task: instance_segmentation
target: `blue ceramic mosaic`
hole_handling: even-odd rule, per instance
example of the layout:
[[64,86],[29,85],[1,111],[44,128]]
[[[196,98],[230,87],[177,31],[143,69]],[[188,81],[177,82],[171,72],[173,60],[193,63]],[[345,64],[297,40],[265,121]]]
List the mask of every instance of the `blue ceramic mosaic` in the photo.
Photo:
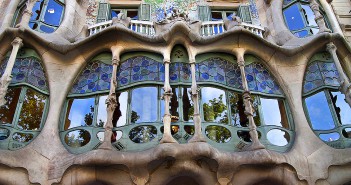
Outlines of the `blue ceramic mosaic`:
[[119,68],[117,74],[118,87],[122,87],[131,84],[138,82],[152,81],[153,82],[163,82],[164,80],[164,65],[161,63],[150,58],[143,56],[138,56],[136,57],[130,58],[122,63]]
[[171,63],[170,66],[170,83],[175,83],[180,82],[187,83],[191,83],[191,68],[190,64],[184,63]]
[[257,62],[256,62],[249,65],[245,66],[246,77],[250,92],[251,91],[256,92],[260,92],[268,94],[272,94],[281,95],[282,93],[278,84],[275,82],[273,77],[265,67],[261,64]]
[[111,64],[106,64],[100,61],[93,61],[88,64],[81,73],[80,75],[73,86],[73,87],[70,93],[73,94],[82,94],[96,92],[101,91],[105,91],[110,89],[110,82],[112,75],[112,70],[113,68]]
[[196,80],[199,82],[214,82],[240,89],[242,89],[242,82],[240,70],[237,64],[236,63],[228,62],[228,61],[218,57],[214,57],[201,62],[197,64],[196,65]]
[[[48,92],[48,86],[45,75],[44,70],[40,62],[37,58],[31,57],[27,58],[16,59],[11,75],[12,75],[12,79],[11,84],[24,83],[26,83],[34,86],[44,91]],[[5,59],[3,63],[1,64],[0,69],[1,77],[4,72],[8,61],[8,59]]]
[[316,89],[323,86],[330,86],[339,87],[340,85],[339,80],[339,76],[338,72],[334,63],[330,62],[315,61],[308,66],[307,69],[304,79],[304,88],[302,92],[307,93]]

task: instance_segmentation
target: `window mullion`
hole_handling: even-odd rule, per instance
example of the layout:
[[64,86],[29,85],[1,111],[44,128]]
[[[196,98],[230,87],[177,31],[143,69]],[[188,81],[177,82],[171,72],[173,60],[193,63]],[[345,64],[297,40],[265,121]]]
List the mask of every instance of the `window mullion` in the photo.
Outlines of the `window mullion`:
[[[256,95],[258,96],[256,96],[257,102],[257,110],[254,111],[258,111],[255,113],[258,114],[260,119],[261,124],[260,126],[266,125],[265,122],[262,110],[261,101],[261,96]],[[254,107],[253,108],[254,110]]]
[[27,87],[22,87],[20,95],[18,104],[16,110],[13,121],[13,126],[14,128],[18,128],[17,126],[18,120],[20,115],[24,100],[27,90]]
[[[97,125],[97,121],[99,105],[100,97],[102,96],[96,95],[95,98],[94,110],[93,117],[93,122],[91,126],[92,127],[96,127]],[[106,121],[105,125],[107,123],[107,119]]]
[[127,116],[126,125],[130,125],[132,124],[131,121],[131,117],[132,113],[130,112],[133,110],[131,110],[132,94],[133,89],[127,91],[128,93],[127,109]]
[[44,123],[47,118],[48,113],[49,109],[49,101],[50,101],[48,96],[44,95],[46,98],[44,106],[44,111],[43,109],[42,117],[40,125],[40,130],[42,130],[44,125]]

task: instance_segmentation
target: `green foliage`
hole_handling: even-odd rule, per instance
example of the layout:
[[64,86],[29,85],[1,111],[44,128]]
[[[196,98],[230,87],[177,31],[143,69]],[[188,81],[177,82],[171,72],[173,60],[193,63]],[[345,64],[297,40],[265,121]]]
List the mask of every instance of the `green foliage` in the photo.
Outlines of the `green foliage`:
[[136,123],[137,121],[140,117],[137,113],[137,112],[132,110],[131,117],[131,121],[132,123]]
[[[221,117],[222,113],[227,110],[227,106],[223,103],[223,94],[221,94],[218,99],[216,98],[209,100],[209,103],[205,103],[203,104],[204,116],[205,121],[211,122],[215,121],[218,117]],[[228,123],[228,117],[226,112],[224,117],[219,121],[222,123]]]
[[220,126],[207,126],[205,132],[209,139],[210,139],[218,143],[224,143],[228,142],[231,138],[231,133],[227,128]]

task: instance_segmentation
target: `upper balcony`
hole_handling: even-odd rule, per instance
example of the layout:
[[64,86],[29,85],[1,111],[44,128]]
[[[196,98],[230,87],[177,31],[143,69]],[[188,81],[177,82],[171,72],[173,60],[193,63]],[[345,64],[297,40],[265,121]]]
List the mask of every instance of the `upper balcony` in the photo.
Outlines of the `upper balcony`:
[[[200,35],[205,37],[217,35],[223,33],[227,31],[223,20],[218,20],[220,21],[208,21],[202,22],[201,26]],[[131,20],[129,28],[130,29],[136,32],[147,35],[151,36],[155,35],[155,30],[153,22],[149,21]],[[99,23],[98,23],[89,27],[88,29],[89,33],[89,36],[93,35],[111,26],[112,26],[112,20],[111,20],[103,22]],[[260,26],[255,25],[248,23],[242,22],[242,23],[237,26],[239,26],[263,38],[264,28]]]

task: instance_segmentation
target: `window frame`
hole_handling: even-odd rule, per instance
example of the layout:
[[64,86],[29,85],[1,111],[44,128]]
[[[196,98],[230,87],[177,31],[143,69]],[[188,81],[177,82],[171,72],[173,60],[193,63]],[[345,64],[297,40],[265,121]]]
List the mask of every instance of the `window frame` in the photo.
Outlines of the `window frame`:
[[[53,33],[58,29],[62,22],[65,14],[65,1],[63,0],[43,0],[39,2],[35,2],[35,3],[39,3],[43,2],[43,6],[41,10],[41,12],[39,16],[38,20],[29,20],[29,22],[28,24],[30,28],[34,30],[39,32],[48,34]],[[45,12],[47,11],[49,1],[53,1],[57,3],[62,6],[62,12],[60,16],[60,22],[58,26],[52,25],[45,22],[44,21]],[[43,25],[53,29],[53,32],[46,32],[40,29],[40,27]],[[31,24],[37,24],[37,27],[33,29],[30,25]]]

